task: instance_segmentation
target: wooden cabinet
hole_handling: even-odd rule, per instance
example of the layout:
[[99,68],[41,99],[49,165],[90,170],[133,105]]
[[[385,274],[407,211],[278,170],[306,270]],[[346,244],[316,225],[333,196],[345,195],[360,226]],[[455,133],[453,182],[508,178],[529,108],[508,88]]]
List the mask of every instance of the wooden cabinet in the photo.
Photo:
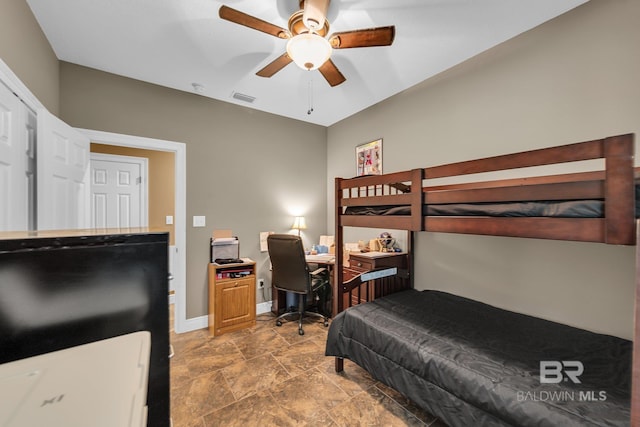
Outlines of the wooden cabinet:
[[[403,253],[367,252],[369,253],[349,253],[349,265],[343,268],[343,279],[345,282],[358,275],[364,272],[383,267],[396,267],[400,270],[406,271],[408,267],[408,253]],[[359,296],[356,291],[352,295],[352,300],[350,305],[348,301],[344,301],[344,306],[354,305],[374,299],[370,297],[376,294],[373,281],[361,284]],[[400,274],[394,281],[393,285],[401,288],[405,288],[409,287],[409,283],[408,278],[404,275]]]
[[253,326],[256,324],[256,285],[255,262],[244,258],[245,262],[237,264],[223,264],[209,263],[209,331],[211,335],[217,336],[229,332]]

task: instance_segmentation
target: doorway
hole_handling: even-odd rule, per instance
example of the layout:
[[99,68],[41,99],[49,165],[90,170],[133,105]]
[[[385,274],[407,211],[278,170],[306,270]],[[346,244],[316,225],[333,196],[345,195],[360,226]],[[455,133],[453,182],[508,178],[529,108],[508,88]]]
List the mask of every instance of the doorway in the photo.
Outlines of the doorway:
[[89,138],[92,143],[114,146],[173,153],[175,170],[174,177],[174,212],[176,217],[172,218],[174,224],[173,243],[175,250],[171,274],[173,279],[169,286],[174,290],[175,316],[174,328],[176,333],[186,332],[193,329],[187,324],[186,313],[186,144],[177,142],[120,134],[83,129],[76,129]]

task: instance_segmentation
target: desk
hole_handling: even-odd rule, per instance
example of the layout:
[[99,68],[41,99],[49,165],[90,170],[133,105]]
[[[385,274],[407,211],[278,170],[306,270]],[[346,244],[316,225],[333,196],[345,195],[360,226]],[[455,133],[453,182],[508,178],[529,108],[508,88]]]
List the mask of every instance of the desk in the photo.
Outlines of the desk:
[[328,266],[332,266],[335,265],[335,254],[318,254],[316,255],[306,255],[305,258],[308,264],[316,264]]
[[[308,264],[316,264],[320,267],[328,268],[330,279],[333,283],[333,267],[335,264],[335,255],[331,254],[319,254],[317,255],[306,255],[305,258]],[[276,290],[275,287],[272,297],[272,312],[277,315],[282,314],[286,308],[286,291]]]

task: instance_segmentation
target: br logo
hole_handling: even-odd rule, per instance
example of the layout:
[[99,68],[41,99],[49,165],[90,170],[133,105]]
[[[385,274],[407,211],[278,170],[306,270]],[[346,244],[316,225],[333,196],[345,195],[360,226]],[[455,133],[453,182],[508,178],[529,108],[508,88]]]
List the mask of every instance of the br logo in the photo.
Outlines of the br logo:
[[569,380],[576,384],[581,383],[578,377],[583,373],[584,369],[582,362],[578,361],[540,361],[540,383],[554,384]]

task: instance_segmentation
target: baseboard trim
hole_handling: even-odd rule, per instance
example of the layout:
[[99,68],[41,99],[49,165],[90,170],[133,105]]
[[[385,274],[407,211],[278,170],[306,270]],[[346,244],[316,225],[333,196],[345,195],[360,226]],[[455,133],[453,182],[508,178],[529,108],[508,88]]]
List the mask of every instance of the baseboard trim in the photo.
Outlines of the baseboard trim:
[[266,301],[268,302],[264,302],[257,304],[256,309],[256,314],[258,315],[270,312],[272,308],[272,301]]
[[[208,315],[198,317],[194,318],[186,319],[182,326],[184,328],[178,333],[184,333],[189,332],[200,329],[208,328]],[[272,307],[272,301],[267,301],[256,305],[256,314],[258,315],[270,312]]]
[[194,318],[186,319],[183,324],[183,330],[179,333],[189,332],[200,329],[208,328],[208,315],[198,317]]

